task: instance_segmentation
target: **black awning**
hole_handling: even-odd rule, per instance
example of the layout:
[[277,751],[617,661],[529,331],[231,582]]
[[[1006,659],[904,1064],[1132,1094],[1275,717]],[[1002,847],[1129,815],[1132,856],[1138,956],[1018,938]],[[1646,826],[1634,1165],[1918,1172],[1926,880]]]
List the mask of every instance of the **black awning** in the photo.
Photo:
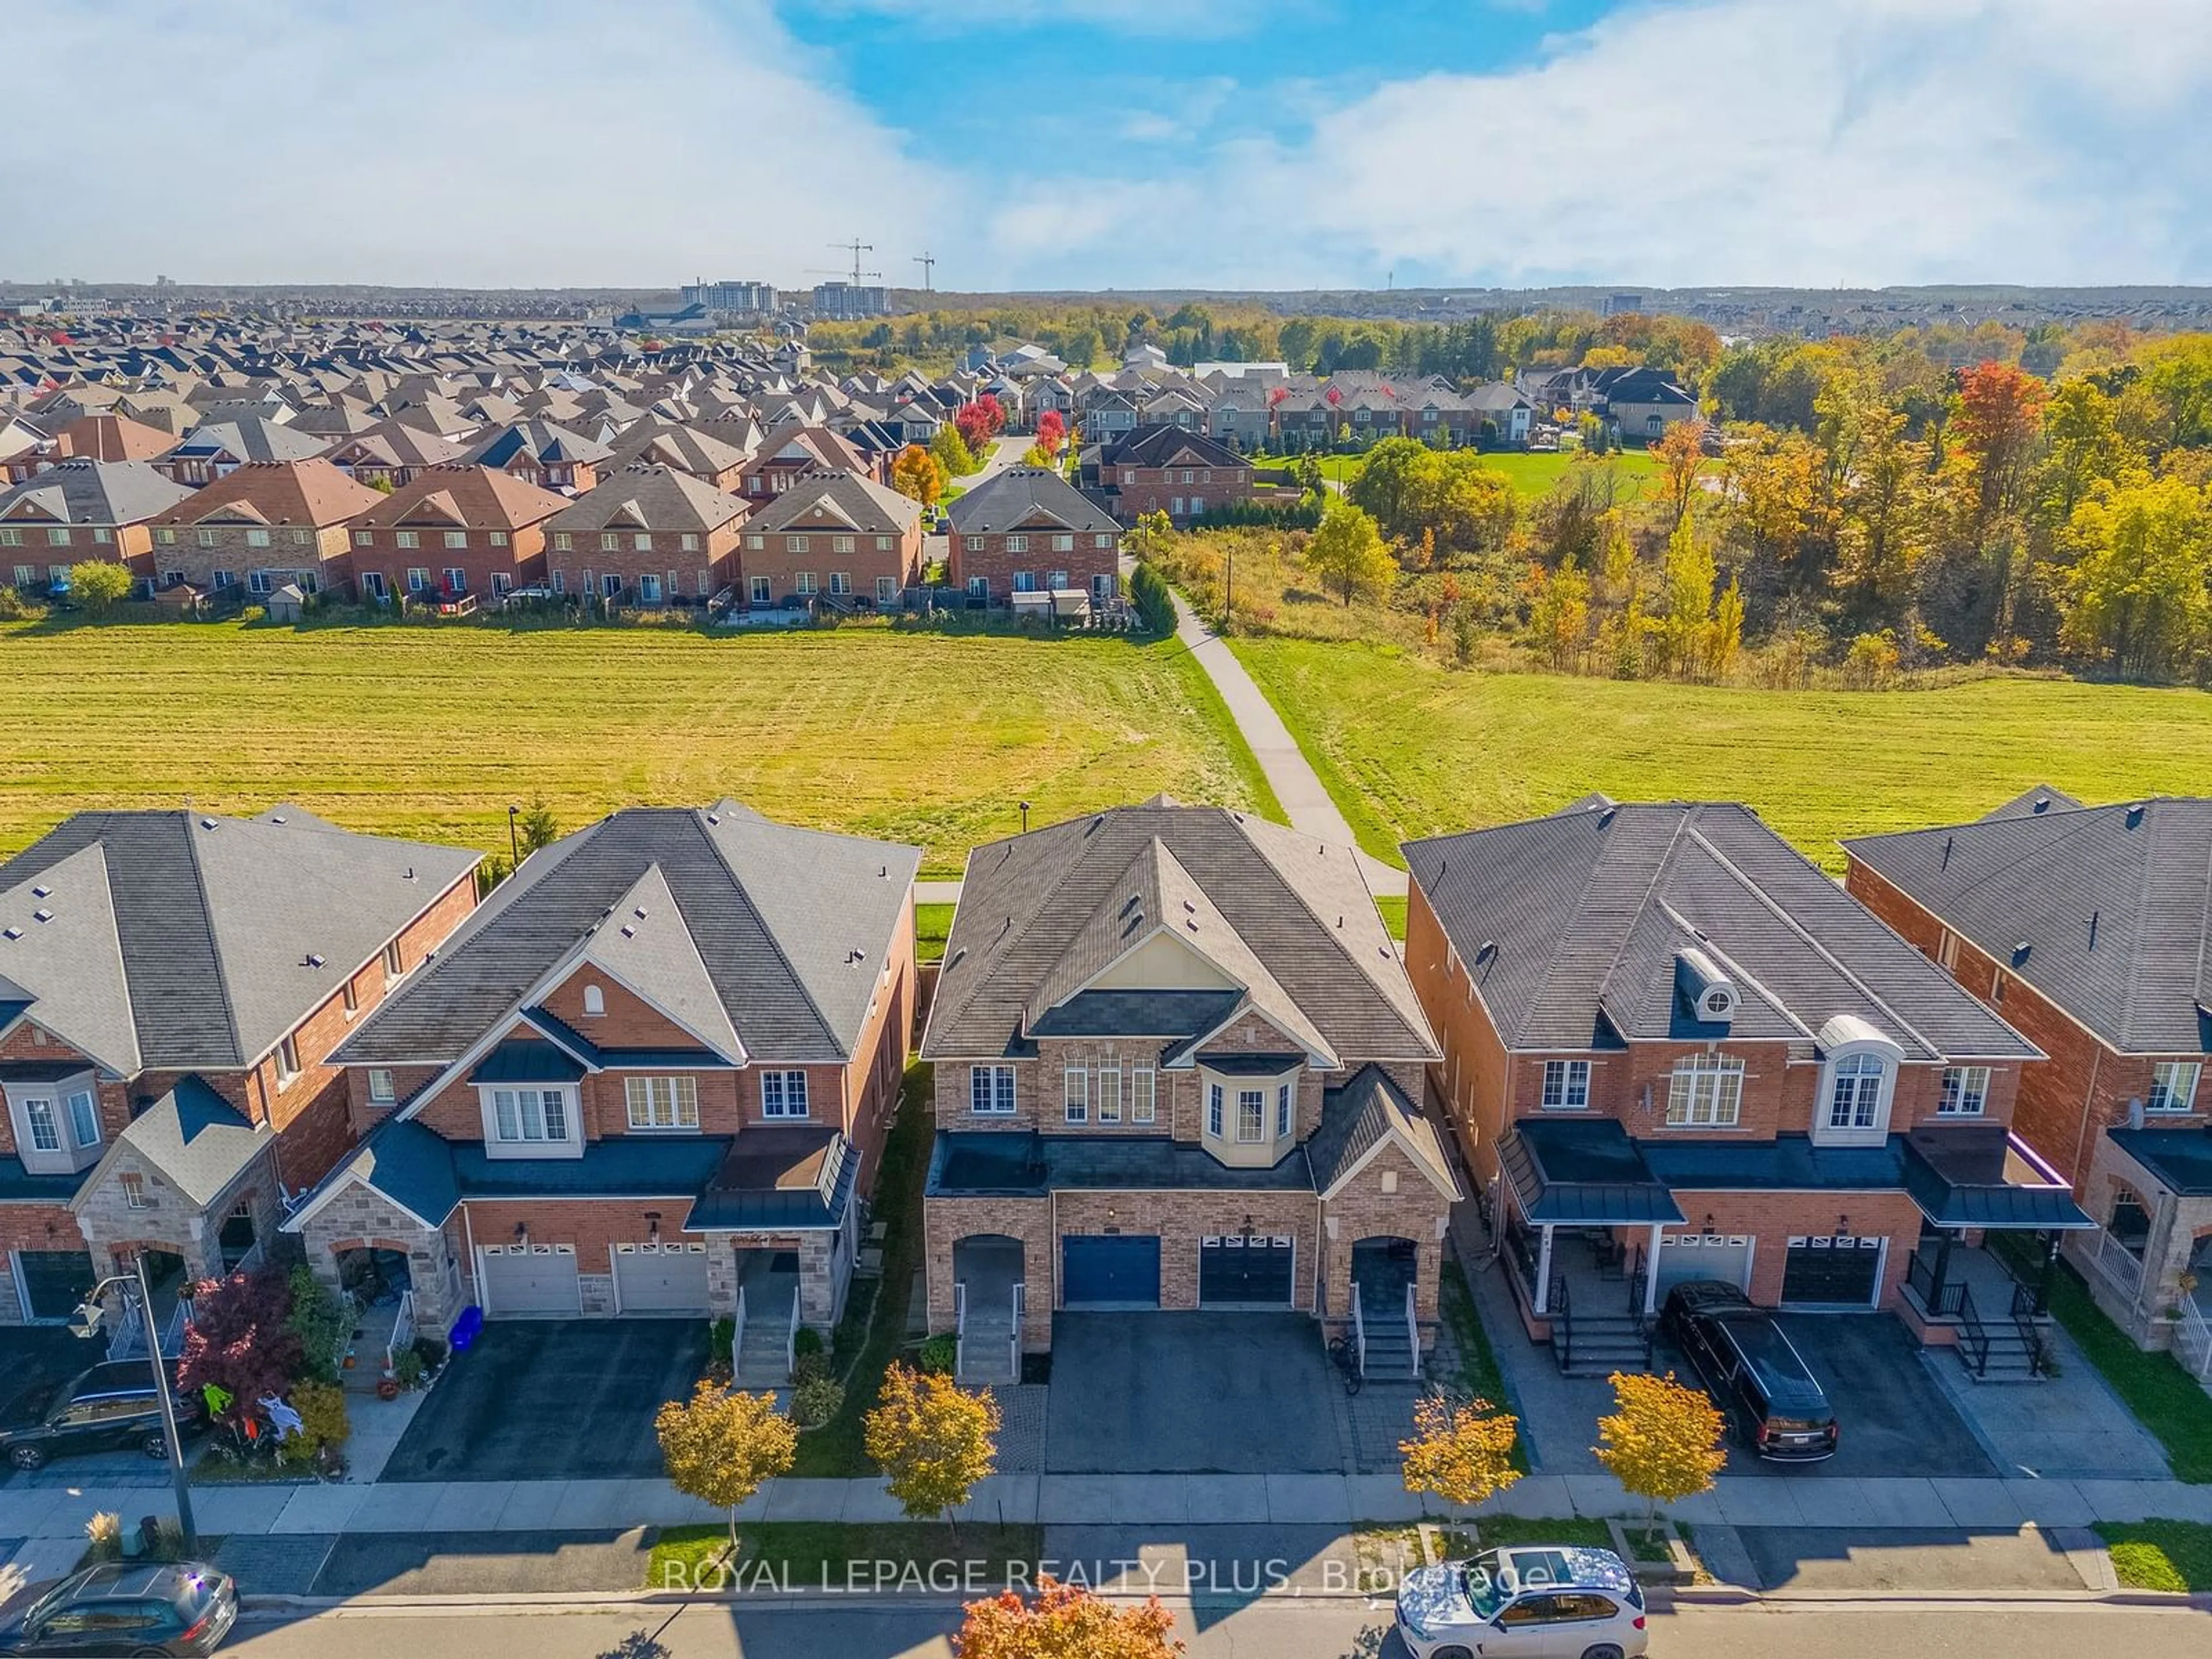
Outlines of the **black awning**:
[[1570,1119],[1521,1119],[1499,1146],[1500,1160],[1524,1219],[1534,1225],[1644,1225],[1681,1223],[1686,1218],[1668,1188],[1653,1175],[1638,1146],[1616,1119],[1593,1117]]
[[466,1079],[471,1085],[514,1083],[574,1083],[582,1078],[586,1068],[562,1047],[550,1041],[531,1038],[508,1038],[493,1047]]
[[2097,1224],[2075,1203],[2071,1192],[2000,1124],[1919,1127],[1905,1137],[1902,1171],[1905,1188],[1929,1221],[1940,1227],[2008,1231],[2090,1230]]

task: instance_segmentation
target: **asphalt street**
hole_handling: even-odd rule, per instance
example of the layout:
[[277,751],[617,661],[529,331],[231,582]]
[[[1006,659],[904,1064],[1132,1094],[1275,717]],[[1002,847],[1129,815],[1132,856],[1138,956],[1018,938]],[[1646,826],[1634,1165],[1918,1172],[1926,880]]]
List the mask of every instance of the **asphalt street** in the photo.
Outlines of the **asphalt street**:
[[[878,1605],[850,1611],[695,1606],[684,1611],[656,1646],[644,1639],[666,1612],[642,1607],[616,1611],[338,1611],[283,1626],[246,1626],[223,1651],[263,1659],[447,1659],[448,1655],[487,1659],[951,1659],[946,1636],[958,1619],[951,1608]],[[1909,1652],[1917,1659],[2080,1659],[2084,1654],[2127,1652],[2171,1659],[2212,1656],[2212,1613],[2178,1606],[2135,1607],[2045,1602],[2010,1605],[1802,1603],[1686,1608],[1653,1620],[1651,1653],[1659,1659],[1862,1659],[1870,1652]],[[1176,1605],[1178,1634],[1193,1659],[1403,1659],[1404,1650],[1388,1632],[1388,1612],[1356,1602],[1267,1601],[1212,1616]]]

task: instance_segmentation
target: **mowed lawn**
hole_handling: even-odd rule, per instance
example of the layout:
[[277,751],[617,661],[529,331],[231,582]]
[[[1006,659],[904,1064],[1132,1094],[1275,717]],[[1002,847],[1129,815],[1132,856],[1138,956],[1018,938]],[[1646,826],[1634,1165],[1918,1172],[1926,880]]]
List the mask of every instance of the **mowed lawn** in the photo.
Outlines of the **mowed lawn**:
[[[1526,500],[1541,499],[1574,465],[1577,458],[1574,452],[1501,452],[1485,456],[1483,463],[1510,477],[1517,492]],[[1638,498],[1656,471],[1656,464],[1646,450],[1621,450],[1601,459],[1600,465],[1613,467],[1617,476],[1618,501],[1624,502]]]
[[507,805],[543,793],[565,829],[630,804],[697,804],[731,795],[780,820],[918,842],[930,872],[957,874],[971,845],[1017,831],[1024,799],[1035,825],[1165,791],[1182,799],[1249,806],[1280,815],[1212,687],[1182,647],[1106,639],[1042,640],[855,629],[723,639],[673,629],[550,630],[158,624],[0,629],[0,672],[9,715],[0,733],[0,854],[16,849],[78,809],[180,805],[248,813],[287,799],[351,828],[505,851]]
[[2203,793],[2212,777],[2212,696],[2200,691],[2021,678],[1985,679],[1941,690],[1873,692],[1745,690],[1563,677],[1456,672],[1365,646],[1240,639],[1234,647],[1278,708],[1370,853],[1396,860],[1399,841],[1547,813],[1594,789],[1620,799],[1717,799],[1744,800],[1817,863],[1841,870],[1840,837],[1971,819],[2039,781],[2096,803],[2157,793]]

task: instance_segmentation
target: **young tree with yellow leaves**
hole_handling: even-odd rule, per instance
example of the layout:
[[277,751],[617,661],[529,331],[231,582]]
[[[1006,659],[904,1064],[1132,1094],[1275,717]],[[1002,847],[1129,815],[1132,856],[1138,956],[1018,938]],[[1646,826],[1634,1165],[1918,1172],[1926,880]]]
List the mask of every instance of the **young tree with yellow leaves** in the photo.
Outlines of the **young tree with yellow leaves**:
[[1472,1508],[1509,1487],[1522,1476],[1512,1460],[1518,1432],[1517,1419],[1479,1398],[1459,1402],[1432,1394],[1415,1401],[1413,1437],[1400,1443],[1404,1486],[1410,1493],[1431,1493],[1454,1505]]
[[957,1659],[1171,1659],[1185,1651],[1183,1644],[1169,1637],[1174,1620],[1155,1595],[1141,1605],[1121,1607],[1103,1600],[1084,1587],[1058,1582],[1042,1576],[1034,1601],[1009,1589],[996,1597],[965,1603],[963,1624],[951,1643]]
[[679,1492],[729,1510],[730,1558],[734,1559],[737,1548],[737,1510],[766,1480],[787,1474],[793,1464],[798,1433],[789,1418],[776,1412],[773,1393],[747,1394],[702,1380],[690,1401],[672,1401],[663,1404],[655,1419],[656,1431],[670,1480]]
[[1618,1372],[1609,1378],[1615,1393],[1617,1411],[1599,1420],[1600,1441],[1595,1454],[1627,1492],[1647,1500],[1646,1536],[1656,1531],[1657,1503],[1678,1501],[1709,1490],[1725,1462],[1723,1416],[1701,1389],[1677,1383],[1671,1371],[1664,1376]]
[[967,1500],[975,1484],[993,1472],[1001,1413],[988,1391],[963,1391],[951,1376],[924,1372],[895,1362],[886,1371],[878,1405],[864,1419],[864,1448],[886,1475],[886,1486],[911,1516],[921,1519],[943,1515],[950,1523],[951,1511]]
[[942,494],[945,480],[937,460],[928,449],[918,444],[908,444],[895,460],[892,476],[892,488],[925,507],[933,505]]
[[1707,427],[1702,420],[1688,420],[1669,426],[1659,440],[1649,446],[1649,453],[1660,469],[1670,514],[1669,527],[1678,523],[1689,510],[1705,462],[1704,447]]

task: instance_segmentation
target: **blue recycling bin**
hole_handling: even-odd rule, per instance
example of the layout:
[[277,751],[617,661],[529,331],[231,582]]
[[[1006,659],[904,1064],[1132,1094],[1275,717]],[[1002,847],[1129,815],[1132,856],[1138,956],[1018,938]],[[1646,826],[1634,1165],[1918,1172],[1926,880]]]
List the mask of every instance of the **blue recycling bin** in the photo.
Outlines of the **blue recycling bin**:
[[481,1331],[483,1322],[483,1316],[480,1306],[471,1305],[465,1308],[451,1329],[449,1336],[451,1348],[456,1353],[467,1351]]

